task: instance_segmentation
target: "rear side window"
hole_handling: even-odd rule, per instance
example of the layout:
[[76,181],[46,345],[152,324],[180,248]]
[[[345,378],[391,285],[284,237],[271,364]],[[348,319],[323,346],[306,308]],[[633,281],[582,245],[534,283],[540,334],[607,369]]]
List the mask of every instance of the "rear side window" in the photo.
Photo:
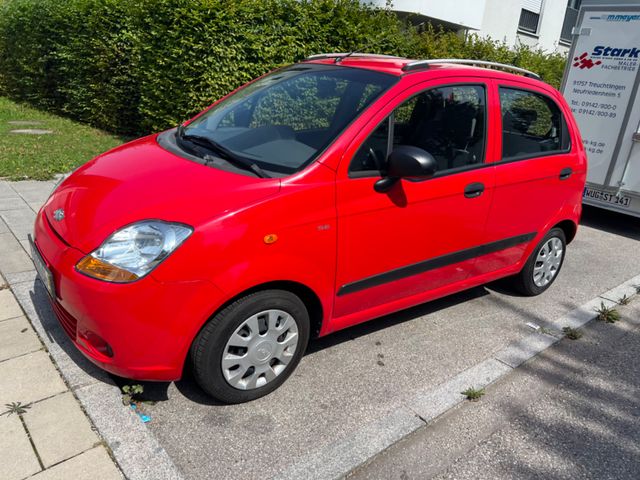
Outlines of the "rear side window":
[[486,102],[484,86],[474,85],[454,85],[430,89],[410,98],[395,109],[392,115],[376,128],[355,155],[350,166],[350,172],[364,172],[378,174],[385,171],[388,154],[398,145],[409,145],[418,147],[430,153],[437,161],[438,173],[484,163]]
[[534,92],[512,88],[499,87],[502,116],[502,160],[521,159],[564,152],[570,150],[570,140],[566,122],[557,104],[548,97]]

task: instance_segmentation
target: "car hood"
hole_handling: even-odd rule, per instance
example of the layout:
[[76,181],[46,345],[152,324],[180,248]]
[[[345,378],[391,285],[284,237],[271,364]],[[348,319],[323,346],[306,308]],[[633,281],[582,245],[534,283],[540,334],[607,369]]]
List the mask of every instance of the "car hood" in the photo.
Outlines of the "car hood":
[[195,228],[213,219],[278,192],[281,182],[277,179],[265,179],[229,172],[206,166],[171,153],[158,145],[155,134],[132,142],[110,151],[85,164],[60,184],[42,208],[53,230],[68,244],[86,253],[95,249],[112,233],[123,226],[145,219],[158,219],[188,224]]

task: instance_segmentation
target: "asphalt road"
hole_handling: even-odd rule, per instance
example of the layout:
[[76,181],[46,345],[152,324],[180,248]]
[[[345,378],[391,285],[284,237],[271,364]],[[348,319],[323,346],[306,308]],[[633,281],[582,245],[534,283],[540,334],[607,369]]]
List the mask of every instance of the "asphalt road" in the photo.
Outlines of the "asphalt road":
[[577,237],[569,247],[564,267],[556,283],[542,296],[531,298],[516,297],[500,284],[481,287],[370,322],[313,342],[295,374],[277,392],[249,404],[231,406],[219,405],[207,398],[190,378],[171,384],[145,384],[145,395],[158,403],[145,407],[152,420],[147,425],[188,478],[270,478],[315,451],[349,436],[360,427],[385,415],[420,390],[437,385],[487,358],[510,343],[532,333],[526,323],[533,322],[542,326],[611,288],[640,273],[640,220],[587,208]]
[[488,388],[484,397],[478,402],[466,402],[448,412],[431,424],[415,432],[351,474],[348,480],[385,479],[409,480],[414,479],[586,479],[637,480],[640,470],[640,371],[637,367],[637,360],[640,355],[640,300],[636,299],[630,306],[620,308],[624,320],[614,324],[594,321],[583,330],[585,336],[575,341],[566,339],[542,353]]

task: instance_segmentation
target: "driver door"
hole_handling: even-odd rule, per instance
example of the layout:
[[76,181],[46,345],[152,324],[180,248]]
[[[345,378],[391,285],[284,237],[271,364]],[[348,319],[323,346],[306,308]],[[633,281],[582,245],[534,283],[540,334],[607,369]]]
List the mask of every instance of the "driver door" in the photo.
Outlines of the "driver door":
[[[337,281],[334,314],[336,328],[342,328],[373,317],[426,301],[453,284],[464,282],[469,276],[474,258],[481,252],[485,237],[485,228],[494,190],[494,170],[488,157],[494,147],[487,130],[489,85],[475,79],[470,82],[449,80],[430,83],[427,89],[424,83],[407,90],[376,115],[370,124],[377,126],[359,134],[346,151],[339,169],[337,179],[338,245]],[[418,146],[433,155],[439,166],[434,177],[417,181],[402,179],[386,193],[374,192],[374,183],[382,177],[388,155],[399,144]]]

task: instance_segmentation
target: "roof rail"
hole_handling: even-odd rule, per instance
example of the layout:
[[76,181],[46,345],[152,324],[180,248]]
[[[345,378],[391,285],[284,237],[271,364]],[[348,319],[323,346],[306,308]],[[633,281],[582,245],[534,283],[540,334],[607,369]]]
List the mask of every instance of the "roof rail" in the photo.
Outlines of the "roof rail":
[[407,63],[402,69],[404,71],[410,71],[429,67],[429,65],[446,63],[476,66],[498,69],[519,73],[525,76],[541,80],[540,75],[525,69],[505,64],[488,61],[464,59],[430,59],[428,60],[418,60]]
[[325,59],[329,58],[342,59],[348,57],[368,57],[399,58],[403,58],[398,56],[379,54],[366,53],[354,52],[344,52],[342,53],[325,53],[315,54],[305,58],[305,61],[314,60]]

